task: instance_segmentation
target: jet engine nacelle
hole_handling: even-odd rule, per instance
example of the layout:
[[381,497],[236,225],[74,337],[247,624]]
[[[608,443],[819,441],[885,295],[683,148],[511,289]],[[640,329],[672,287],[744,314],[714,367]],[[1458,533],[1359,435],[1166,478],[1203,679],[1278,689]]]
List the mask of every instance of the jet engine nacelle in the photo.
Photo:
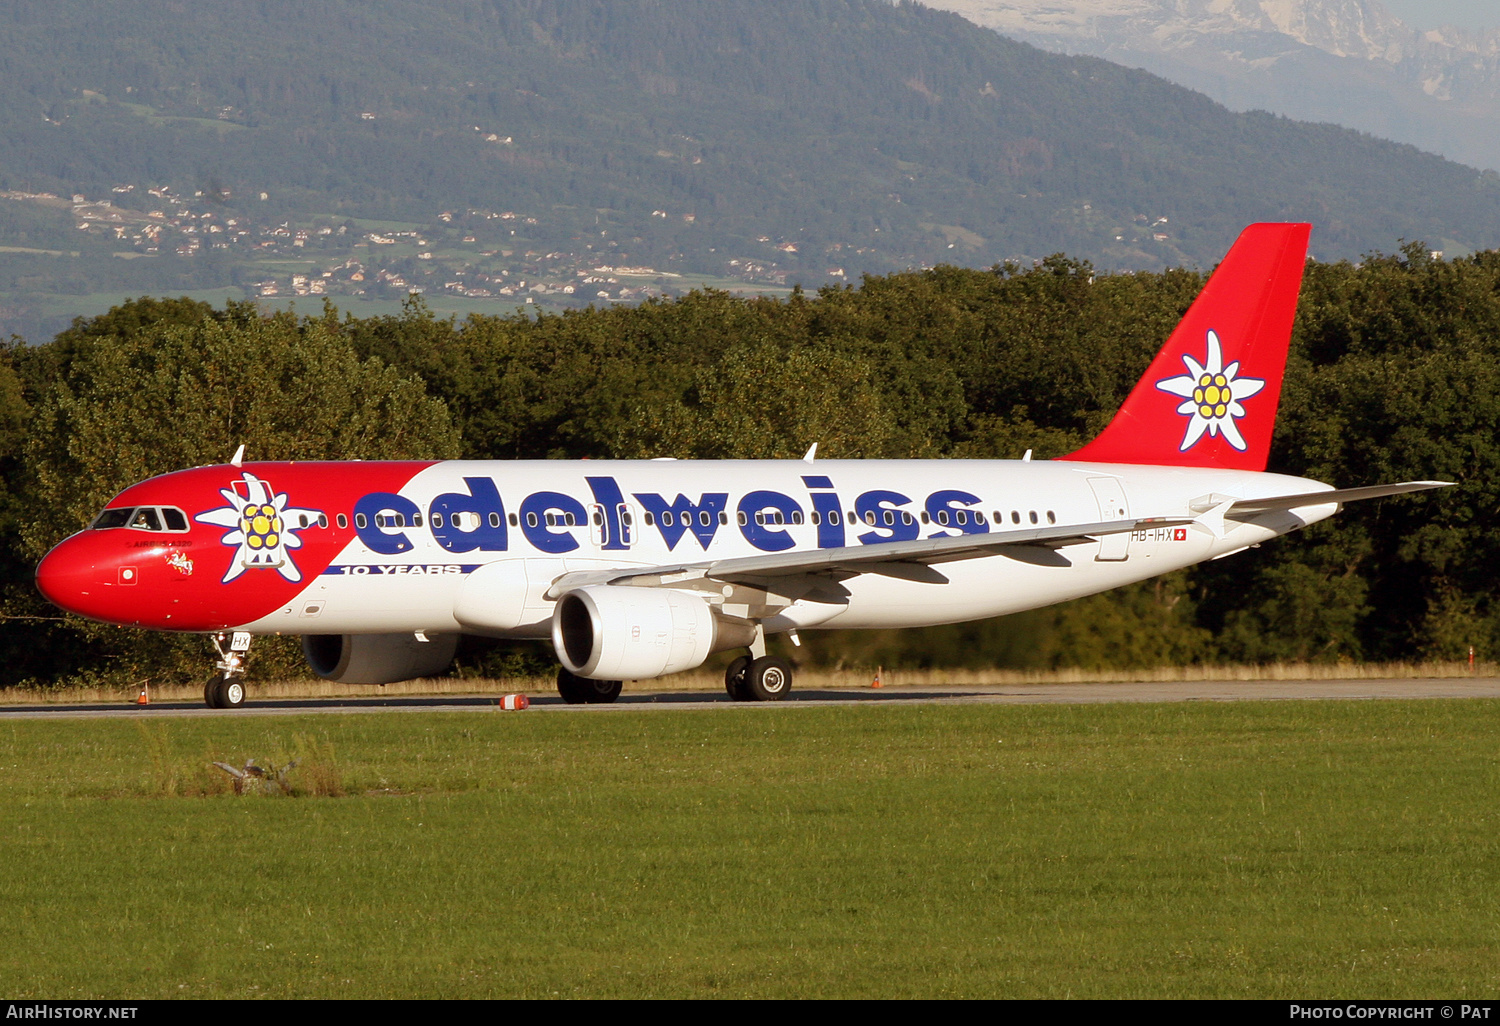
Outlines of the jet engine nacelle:
[[455,655],[458,638],[456,634],[434,635],[426,642],[420,641],[411,633],[361,635],[304,635],[303,640],[304,655],[313,672],[322,678],[342,683],[359,684],[383,684],[439,674],[448,669]]
[[579,588],[564,595],[556,604],[552,624],[552,638],[557,655],[566,669],[582,677],[609,680],[646,679],[699,667],[713,650],[718,632],[714,613],[704,598],[691,592],[607,585]]

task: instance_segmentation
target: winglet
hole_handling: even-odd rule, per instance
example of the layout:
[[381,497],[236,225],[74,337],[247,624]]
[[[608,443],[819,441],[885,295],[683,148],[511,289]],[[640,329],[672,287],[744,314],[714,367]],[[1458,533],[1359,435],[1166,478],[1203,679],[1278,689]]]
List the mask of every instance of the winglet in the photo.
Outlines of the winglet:
[[1311,227],[1307,224],[1254,224],[1245,229],[1106,429],[1090,443],[1061,459],[1073,461],[1217,468],[1262,471],[1266,468]]

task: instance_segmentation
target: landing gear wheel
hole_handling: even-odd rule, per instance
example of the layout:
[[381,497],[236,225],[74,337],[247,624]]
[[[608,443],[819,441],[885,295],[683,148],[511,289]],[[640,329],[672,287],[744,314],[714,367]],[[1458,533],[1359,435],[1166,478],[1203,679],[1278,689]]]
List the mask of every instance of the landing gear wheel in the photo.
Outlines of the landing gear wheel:
[[785,660],[775,656],[767,656],[751,661],[745,673],[745,688],[751,700],[760,701],[771,701],[783,699],[791,690],[793,674],[790,664]]
[[727,693],[734,701],[745,701],[752,700],[746,685],[747,672],[752,660],[747,656],[738,656],[727,666],[725,673],[725,684]]
[[205,702],[209,708],[238,708],[244,705],[246,694],[244,683],[239,677],[226,677],[219,673],[208,680],[205,685],[204,694]]
[[581,677],[564,668],[560,668],[557,677],[557,690],[567,704],[605,704],[615,702],[622,690],[622,681],[598,680]]

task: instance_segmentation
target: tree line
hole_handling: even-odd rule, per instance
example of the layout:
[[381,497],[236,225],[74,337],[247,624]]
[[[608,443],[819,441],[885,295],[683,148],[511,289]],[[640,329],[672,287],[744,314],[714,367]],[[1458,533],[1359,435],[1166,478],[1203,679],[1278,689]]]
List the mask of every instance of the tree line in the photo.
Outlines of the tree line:
[[[1056,255],[1032,267],[906,271],[778,300],[707,291],[631,307],[441,320],[415,296],[396,317],[266,314],[249,304],[141,298],[74,325],[43,345],[15,339],[0,354],[0,597],[0,685],[191,678],[204,672],[203,641],[90,625],[52,610],[33,589],[32,568],[50,546],[87,523],[116,491],[149,475],[224,460],[243,442],[249,459],[797,458],[815,441],[826,458],[1050,458],[1079,446],[1106,424],[1205,281],[1196,271],[1100,275],[1087,263]],[[1438,493],[1352,505],[1336,517],[1257,550],[1095,597],[997,620],[924,630],[814,634],[803,661],[914,666],[1113,667],[1228,661],[1462,658],[1470,645],[1487,658],[1500,642],[1495,515],[1500,491],[1500,252],[1443,261],[1416,244],[1359,263],[1308,264],[1269,468],[1345,486],[1434,477],[1460,485]],[[543,668],[545,647],[471,644],[460,653],[460,673]],[[259,674],[298,672],[294,643],[258,646]]]

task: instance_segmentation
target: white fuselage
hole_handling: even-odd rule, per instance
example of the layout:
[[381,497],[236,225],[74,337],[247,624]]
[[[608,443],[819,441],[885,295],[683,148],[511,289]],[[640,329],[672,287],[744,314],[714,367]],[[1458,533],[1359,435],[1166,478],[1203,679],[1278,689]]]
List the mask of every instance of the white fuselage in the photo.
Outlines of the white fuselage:
[[[1316,482],[1268,473],[1176,467],[1016,461],[445,461],[421,470],[386,498],[361,499],[358,533],[326,570],[311,579],[290,604],[239,627],[257,633],[326,634],[465,631],[504,637],[547,637],[554,600],[546,591],[564,573],[699,564],[726,558],[1052,525],[1091,524],[1126,518],[1194,518],[1223,501],[1305,493],[1327,487]],[[1255,516],[1135,531],[1066,546],[1051,563],[1000,554],[939,564],[947,583],[928,583],[868,572],[842,582],[848,596],[837,601],[797,599],[765,622],[765,629],[906,627],[949,623],[1013,613],[1111,589],[1243,549],[1324,518],[1339,508],[1332,503]],[[515,615],[487,617],[486,606],[513,604]]]

